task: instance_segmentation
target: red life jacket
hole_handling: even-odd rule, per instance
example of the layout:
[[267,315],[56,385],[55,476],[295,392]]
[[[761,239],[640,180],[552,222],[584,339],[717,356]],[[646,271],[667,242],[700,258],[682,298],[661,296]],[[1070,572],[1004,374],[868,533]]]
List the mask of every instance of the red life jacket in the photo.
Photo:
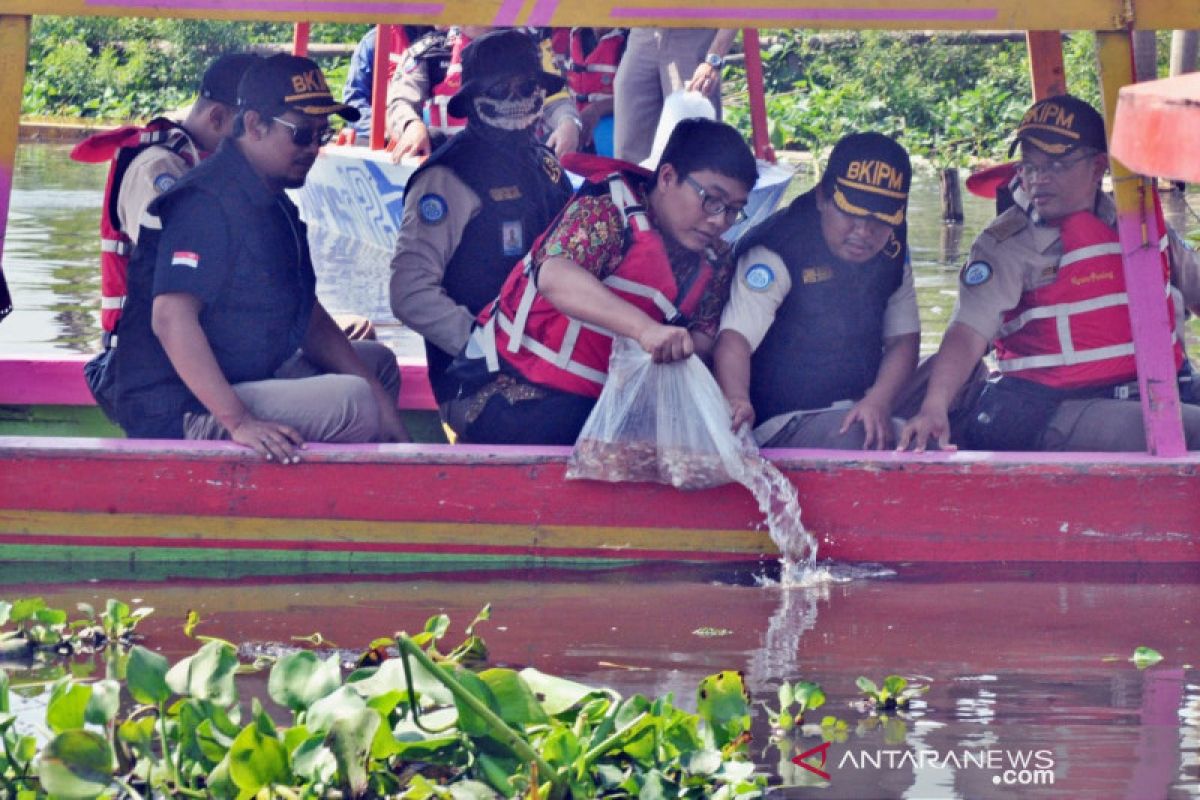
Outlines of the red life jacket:
[[451,48],[451,62],[442,81],[432,88],[428,105],[429,123],[428,127],[431,132],[441,132],[450,136],[462,131],[466,125],[466,118],[450,116],[447,106],[450,100],[462,86],[462,51],[472,40],[459,32]]
[[110,334],[116,330],[127,290],[127,269],[133,240],[120,228],[117,210],[120,186],[129,165],[139,153],[150,146],[163,146],[175,152],[191,167],[200,161],[200,153],[186,130],[176,123],[164,118],[156,118],[143,127],[129,126],[93,135],[76,145],[69,156],[75,161],[89,163],[111,162],[106,184],[100,223],[101,262],[101,319],[103,329]]
[[[483,350],[490,372],[498,371],[500,357],[530,382],[585,396],[598,397],[606,379],[613,334],[604,329],[569,317],[538,293],[532,277],[532,252],[540,247],[546,235],[556,227],[562,213],[538,239],[529,255],[509,274],[497,300],[480,314],[474,337]],[[680,287],[676,282],[662,239],[652,227],[642,204],[628,182],[633,177],[649,178],[650,173],[629,163],[600,157],[574,156],[568,168],[586,175],[593,187],[606,185],[629,233],[623,258],[614,273],[602,280],[606,287],[659,322],[674,322],[695,311],[714,272],[705,259],[690,286]]]
[[583,38],[584,29],[575,27],[570,32],[567,78],[569,87],[579,110],[583,110],[589,103],[613,98],[613,83],[624,45],[625,33],[620,29],[613,29],[601,37],[590,54],[584,55]]
[[[1000,370],[1006,375],[1015,375],[1057,389],[1097,387],[1135,380],[1137,376],[1133,339],[1120,243],[1116,231],[1090,212],[1079,212],[1066,217],[1061,224],[1063,251],[1054,283],[1023,292],[1017,307],[1007,312],[995,343]],[[1169,319],[1174,320],[1166,255],[1168,241],[1165,234],[1160,245]],[[1182,366],[1184,349],[1173,332],[1176,368]],[[1161,230],[1166,230],[1159,211]]]

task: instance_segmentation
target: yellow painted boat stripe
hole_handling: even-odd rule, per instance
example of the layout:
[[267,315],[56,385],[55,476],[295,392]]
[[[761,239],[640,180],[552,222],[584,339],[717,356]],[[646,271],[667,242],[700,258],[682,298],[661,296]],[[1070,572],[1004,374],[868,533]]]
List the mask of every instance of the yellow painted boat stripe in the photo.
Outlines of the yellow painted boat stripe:
[[742,553],[750,555],[776,551],[765,531],[662,528],[650,529],[617,527],[498,525],[494,524],[262,518],[54,512],[44,511],[0,511],[0,533],[74,537],[85,545],[91,540],[120,537],[132,540],[163,538],[177,541],[181,545],[202,541],[206,543],[262,541],[267,544],[294,542],[373,544],[436,545],[475,547],[681,551],[701,553]]

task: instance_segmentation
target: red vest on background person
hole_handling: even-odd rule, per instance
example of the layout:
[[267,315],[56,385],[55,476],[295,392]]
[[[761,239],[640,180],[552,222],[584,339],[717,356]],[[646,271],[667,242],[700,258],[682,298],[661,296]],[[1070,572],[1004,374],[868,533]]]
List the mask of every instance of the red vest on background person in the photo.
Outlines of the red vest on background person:
[[116,330],[125,299],[127,282],[127,268],[132,247],[132,239],[120,229],[117,207],[120,187],[126,170],[135,157],[145,149],[152,146],[166,147],[179,155],[192,168],[202,156],[184,127],[164,118],[156,118],[143,127],[129,126],[93,135],[76,145],[69,155],[73,160],[86,163],[112,161],[106,184],[100,223],[101,257],[101,318],[103,330],[110,334]]
[[461,132],[466,127],[466,119],[450,115],[447,109],[448,103],[461,87],[462,79],[462,51],[472,40],[459,32],[451,48],[451,62],[442,81],[433,86],[427,106],[429,119],[427,128],[432,132],[441,132],[448,136]]
[[584,28],[574,27],[570,31],[567,71],[567,79],[570,90],[580,111],[590,103],[613,97],[613,84],[618,65],[625,45],[625,31],[615,28],[601,37],[591,52],[585,55],[583,38]]
[[[1061,220],[1062,254],[1054,283],[1023,292],[1017,307],[1007,312],[995,343],[999,367],[1003,375],[1020,377],[1052,388],[1067,389],[1104,386],[1137,380],[1133,338],[1120,243],[1116,231],[1090,212],[1078,212]],[[1164,234],[1160,247],[1164,280],[1167,286],[1166,309],[1173,326],[1174,315],[1166,256],[1168,241]],[[1183,346],[1172,332],[1177,370],[1183,364]],[[1160,230],[1166,230],[1159,210]]]
[[[483,351],[490,372],[498,371],[500,357],[531,383],[585,396],[598,397],[605,382],[613,338],[608,330],[570,318],[538,293],[532,277],[532,253],[538,249],[547,234],[556,228],[562,212],[505,281],[497,300],[478,316],[479,326],[473,334]],[[615,272],[602,280],[607,288],[657,321],[672,323],[694,311],[713,275],[712,267],[704,260],[689,286],[678,286],[661,237],[651,226],[644,207],[629,185],[629,178],[648,179],[652,174],[633,165],[611,159],[575,155],[568,165],[574,172],[586,166],[588,184],[580,192],[602,190],[605,183],[629,233],[625,253]]]

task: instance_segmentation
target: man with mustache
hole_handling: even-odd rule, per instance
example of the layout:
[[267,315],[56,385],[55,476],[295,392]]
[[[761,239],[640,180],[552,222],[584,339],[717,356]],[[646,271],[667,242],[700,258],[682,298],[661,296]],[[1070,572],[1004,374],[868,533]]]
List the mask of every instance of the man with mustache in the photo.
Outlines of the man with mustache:
[[[1100,189],[1108,163],[1103,118],[1089,104],[1068,94],[1034,103],[1019,124],[1011,150],[1020,147],[1019,182],[1014,191],[1014,203],[979,235],[960,274],[959,300],[936,356],[921,411],[904,426],[898,445],[923,450],[931,438],[944,447],[949,444],[948,405],[980,358],[993,346],[1001,375],[987,385],[968,414],[963,443],[974,450],[1142,451],[1146,449],[1131,326],[1114,204]],[[1195,256],[1164,238],[1159,247],[1164,278]],[[1188,450],[1200,449],[1200,406],[1182,405],[1182,420]],[[1190,381],[1179,336],[1175,337],[1174,354],[1181,381]],[[1173,320],[1178,293],[1162,298]]]
[[491,31],[472,41],[463,52],[462,86],[446,105],[450,115],[467,119],[466,128],[434,153],[410,179],[405,191],[405,208],[391,269],[390,304],[397,318],[424,337],[430,382],[442,413],[458,387],[444,372],[466,343],[476,315],[495,298],[508,274],[571,196],[571,187],[555,154],[537,141],[533,133],[547,95],[560,91],[565,80],[543,70],[537,44],[517,29]]
[[395,407],[400,378],[393,353],[377,341],[349,342],[315,297],[315,278],[303,222],[284,190],[302,186],[321,146],[333,136],[327,118],[334,112],[353,122],[359,112],[334,100],[316,63],[304,58],[278,54],[250,66],[239,84],[232,138],[149,206],[129,269],[130,286],[115,357],[117,419],[129,436],[141,438],[230,439],[282,464],[294,463],[305,441],[360,442],[408,439]]
[[892,139],[874,132],[846,136],[835,145],[819,185],[743,236],[737,247],[738,268],[730,300],[723,314],[714,357],[715,374],[732,409],[734,429],[749,423],[759,444],[772,447],[881,448],[893,441],[900,422],[892,417],[896,396],[915,371],[919,346],[919,317],[906,244],[906,207],[912,172],[906,151]]

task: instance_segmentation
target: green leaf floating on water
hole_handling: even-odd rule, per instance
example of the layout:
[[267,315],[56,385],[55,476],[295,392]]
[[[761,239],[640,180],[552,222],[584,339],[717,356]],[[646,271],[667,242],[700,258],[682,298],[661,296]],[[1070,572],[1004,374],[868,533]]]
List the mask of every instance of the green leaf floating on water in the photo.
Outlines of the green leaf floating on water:
[[1138,669],[1144,669],[1161,661],[1163,657],[1159,652],[1151,648],[1144,646],[1140,646],[1135,649],[1131,660]]
[[80,799],[96,797],[108,787],[111,782],[113,756],[111,749],[104,737],[91,731],[72,730],[59,734],[48,744],[39,761],[38,774],[44,788],[50,795],[57,798]]

